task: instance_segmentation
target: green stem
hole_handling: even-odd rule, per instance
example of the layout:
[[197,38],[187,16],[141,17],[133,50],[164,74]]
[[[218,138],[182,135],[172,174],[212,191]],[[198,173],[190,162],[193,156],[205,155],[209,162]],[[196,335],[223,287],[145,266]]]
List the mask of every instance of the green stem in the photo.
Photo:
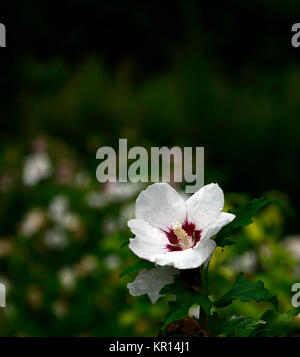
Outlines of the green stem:
[[[209,265],[206,266],[204,274],[201,273],[203,272],[200,268],[192,269],[180,270],[180,279],[182,283],[183,284],[190,289],[197,292],[202,290],[203,289],[207,289],[208,285],[208,269]],[[209,328],[209,324],[208,317],[206,313],[202,307],[200,307],[200,322],[203,329],[204,329],[208,336],[212,336]],[[202,275],[204,275],[204,279],[202,279]]]

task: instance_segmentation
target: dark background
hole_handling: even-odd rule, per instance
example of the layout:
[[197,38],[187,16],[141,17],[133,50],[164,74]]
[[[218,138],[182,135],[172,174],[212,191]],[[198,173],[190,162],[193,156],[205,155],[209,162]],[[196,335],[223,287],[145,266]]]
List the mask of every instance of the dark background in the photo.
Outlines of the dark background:
[[[164,123],[165,119],[154,111],[143,118],[130,118],[127,126],[137,128],[142,137],[158,145],[179,145],[205,146],[208,158],[207,164],[225,171],[231,176],[226,182],[226,189],[247,191],[255,195],[268,188],[275,188],[287,192],[298,207],[299,197],[298,181],[299,171],[297,160],[299,154],[298,135],[299,51],[291,46],[291,26],[296,21],[300,5],[295,1],[281,1],[274,3],[265,0],[248,3],[229,1],[219,3],[194,1],[153,2],[127,1],[66,1],[58,4],[23,1],[5,6],[3,21],[7,27],[7,49],[1,49],[2,72],[1,77],[2,98],[1,109],[1,140],[27,140],[27,135],[34,135],[33,131],[47,131],[71,141],[79,138],[78,149],[84,151],[82,129],[85,133],[103,130],[115,138],[119,136],[122,126],[108,123],[108,115],[95,119],[85,118],[83,129],[80,125],[66,125],[62,122],[43,121],[28,133],[20,113],[19,98],[21,91],[26,91],[26,82],[20,73],[22,60],[29,55],[41,62],[59,58],[72,70],[90,56],[99,56],[103,62],[106,70],[112,76],[121,66],[130,66],[130,86],[137,91],[147,81],[167,75],[171,76],[182,97],[183,111],[168,119],[173,129]],[[157,96],[169,106],[174,99],[166,87]]]

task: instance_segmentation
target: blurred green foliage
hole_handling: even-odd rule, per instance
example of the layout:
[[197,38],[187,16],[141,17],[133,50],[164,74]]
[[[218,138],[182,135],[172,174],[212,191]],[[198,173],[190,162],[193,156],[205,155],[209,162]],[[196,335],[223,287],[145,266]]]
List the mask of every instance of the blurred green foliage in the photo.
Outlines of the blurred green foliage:
[[[7,146],[1,153],[0,262],[1,281],[7,285],[7,306],[0,311],[0,332],[2,336],[55,336],[59,335],[78,336],[155,336],[167,311],[167,299],[161,299],[153,306],[145,295],[138,298],[129,296],[126,284],[134,279],[134,274],[119,278],[120,272],[138,260],[123,243],[131,236],[126,221],[134,216],[134,200],[143,186],[129,183],[115,183],[99,184],[96,180],[94,171],[90,169],[82,157],[62,141],[48,137],[37,137],[31,143],[32,152],[25,155],[22,145]],[[291,286],[299,277],[299,253],[300,237],[284,239],[284,219],[293,212],[287,197],[278,191],[265,192],[273,203],[265,207],[259,215],[254,218],[254,223],[235,233],[236,244],[223,249],[217,248],[209,267],[209,284],[213,294],[210,299],[216,300],[230,288],[240,271],[244,271],[247,279],[263,281],[268,289],[279,297],[279,307],[283,312],[291,309]],[[268,307],[263,303],[242,303],[235,300],[231,307],[223,309],[222,313],[246,314],[257,319]],[[226,210],[233,209],[247,202],[249,198],[246,194],[226,193]]]

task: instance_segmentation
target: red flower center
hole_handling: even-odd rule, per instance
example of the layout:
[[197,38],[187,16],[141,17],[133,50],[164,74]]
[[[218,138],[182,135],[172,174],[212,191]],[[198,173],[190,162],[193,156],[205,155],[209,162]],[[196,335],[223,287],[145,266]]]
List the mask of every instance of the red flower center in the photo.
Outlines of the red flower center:
[[192,248],[200,241],[201,237],[201,230],[196,230],[195,224],[193,222],[189,222],[187,218],[186,218],[182,226],[178,223],[174,224],[166,230],[162,230],[166,235],[170,243],[166,245],[167,251],[178,251],[187,249]]

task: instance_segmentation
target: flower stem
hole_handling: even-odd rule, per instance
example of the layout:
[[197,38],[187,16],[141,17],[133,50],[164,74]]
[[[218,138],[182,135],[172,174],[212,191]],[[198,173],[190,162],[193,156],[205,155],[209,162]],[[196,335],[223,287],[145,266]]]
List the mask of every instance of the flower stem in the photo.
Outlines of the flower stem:
[[202,286],[202,282],[201,269],[199,268],[195,268],[197,269],[190,269],[180,270],[180,279],[181,283],[190,289],[194,291],[200,291]]
[[[180,270],[180,282],[188,288],[196,292],[200,292],[203,288],[207,288],[207,274],[208,268],[207,266],[205,273],[205,286],[203,286],[202,281],[202,271],[200,268],[192,269]],[[209,328],[209,324],[208,317],[205,311],[201,306],[200,309],[200,319],[201,325],[204,330],[205,331],[207,336],[211,336],[211,333]]]

